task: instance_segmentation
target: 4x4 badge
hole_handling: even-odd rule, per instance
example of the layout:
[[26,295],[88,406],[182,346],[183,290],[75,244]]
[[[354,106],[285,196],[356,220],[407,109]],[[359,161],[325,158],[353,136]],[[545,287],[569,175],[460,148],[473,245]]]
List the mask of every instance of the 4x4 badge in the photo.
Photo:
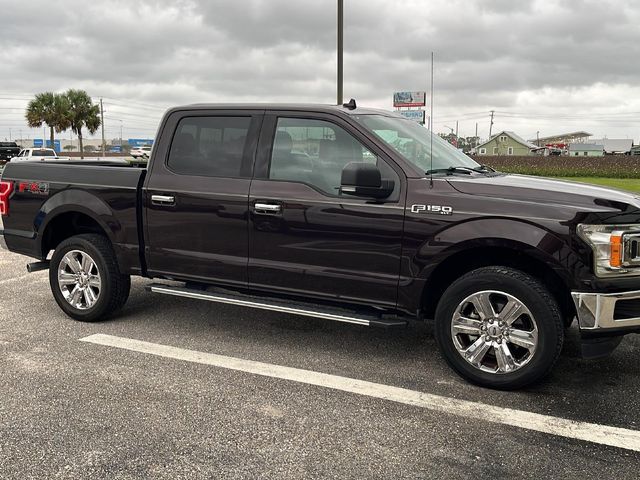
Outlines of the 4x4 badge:
[[415,204],[411,206],[411,213],[427,213],[445,215],[450,215],[453,213],[453,209],[451,206],[437,205],[427,205]]

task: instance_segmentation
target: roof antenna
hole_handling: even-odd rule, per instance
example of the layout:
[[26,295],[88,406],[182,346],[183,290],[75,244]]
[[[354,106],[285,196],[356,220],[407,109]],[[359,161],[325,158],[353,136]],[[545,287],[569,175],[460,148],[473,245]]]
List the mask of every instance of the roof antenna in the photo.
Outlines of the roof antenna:
[[353,110],[357,108],[357,107],[355,99],[351,98],[349,102],[348,103],[344,103],[342,106],[350,110]]
[[433,126],[434,128],[433,119],[433,89],[434,67],[434,54],[432,50],[431,55],[431,71],[430,94],[430,117],[429,121],[430,139],[430,188],[433,188]]

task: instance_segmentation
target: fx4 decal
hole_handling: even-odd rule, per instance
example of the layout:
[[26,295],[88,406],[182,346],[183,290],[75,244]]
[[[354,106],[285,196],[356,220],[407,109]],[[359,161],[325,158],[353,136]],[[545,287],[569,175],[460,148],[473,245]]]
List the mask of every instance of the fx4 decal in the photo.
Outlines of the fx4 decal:
[[411,206],[411,213],[425,213],[445,215],[450,215],[453,213],[453,209],[451,206],[437,205],[427,205],[415,204]]
[[31,182],[27,181],[27,182],[22,181],[18,183],[18,191],[21,193],[26,192],[38,195],[45,195],[45,196],[49,195],[49,184],[42,182]]

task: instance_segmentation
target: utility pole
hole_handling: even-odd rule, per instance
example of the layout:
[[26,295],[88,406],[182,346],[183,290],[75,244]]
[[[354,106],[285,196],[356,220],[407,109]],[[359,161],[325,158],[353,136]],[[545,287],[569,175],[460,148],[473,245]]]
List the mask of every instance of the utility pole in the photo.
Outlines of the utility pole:
[[539,148],[540,146],[539,131],[536,132],[537,136],[537,141],[536,143]]
[[11,127],[9,127],[9,140],[11,143],[12,139],[12,134]]
[[124,121],[120,120],[120,146],[122,149],[123,141],[123,122]]
[[337,105],[339,106],[343,104],[343,28],[344,6],[344,0],[337,0]]
[[494,110],[493,110],[489,113],[491,113],[490,118],[491,118],[490,123],[489,138],[491,138],[492,134],[492,127],[494,123]]
[[456,121],[456,126],[455,133],[457,139],[458,137],[458,121]]
[[103,100],[104,99],[100,98],[100,104],[101,124],[101,129],[102,145],[101,143],[102,151],[102,157],[105,157],[105,146],[104,125],[104,119],[103,104]]
[[476,122],[475,127],[474,147],[475,148],[478,144],[478,122]]

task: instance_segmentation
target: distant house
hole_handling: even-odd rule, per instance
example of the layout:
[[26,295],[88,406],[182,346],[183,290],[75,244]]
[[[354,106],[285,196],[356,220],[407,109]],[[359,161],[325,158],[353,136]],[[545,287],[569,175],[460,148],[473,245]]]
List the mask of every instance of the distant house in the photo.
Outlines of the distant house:
[[604,152],[606,154],[629,154],[633,145],[633,139],[611,139],[605,138],[603,139],[590,139],[590,143],[603,146]]
[[503,131],[493,136],[487,141],[477,146],[475,150],[478,155],[529,155],[532,149],[536,149],[536,145],[526,141],[521,137],[510,131]]
[[604,148],[602,144],[571,143],[569,146],[569,156],[604,156]]

